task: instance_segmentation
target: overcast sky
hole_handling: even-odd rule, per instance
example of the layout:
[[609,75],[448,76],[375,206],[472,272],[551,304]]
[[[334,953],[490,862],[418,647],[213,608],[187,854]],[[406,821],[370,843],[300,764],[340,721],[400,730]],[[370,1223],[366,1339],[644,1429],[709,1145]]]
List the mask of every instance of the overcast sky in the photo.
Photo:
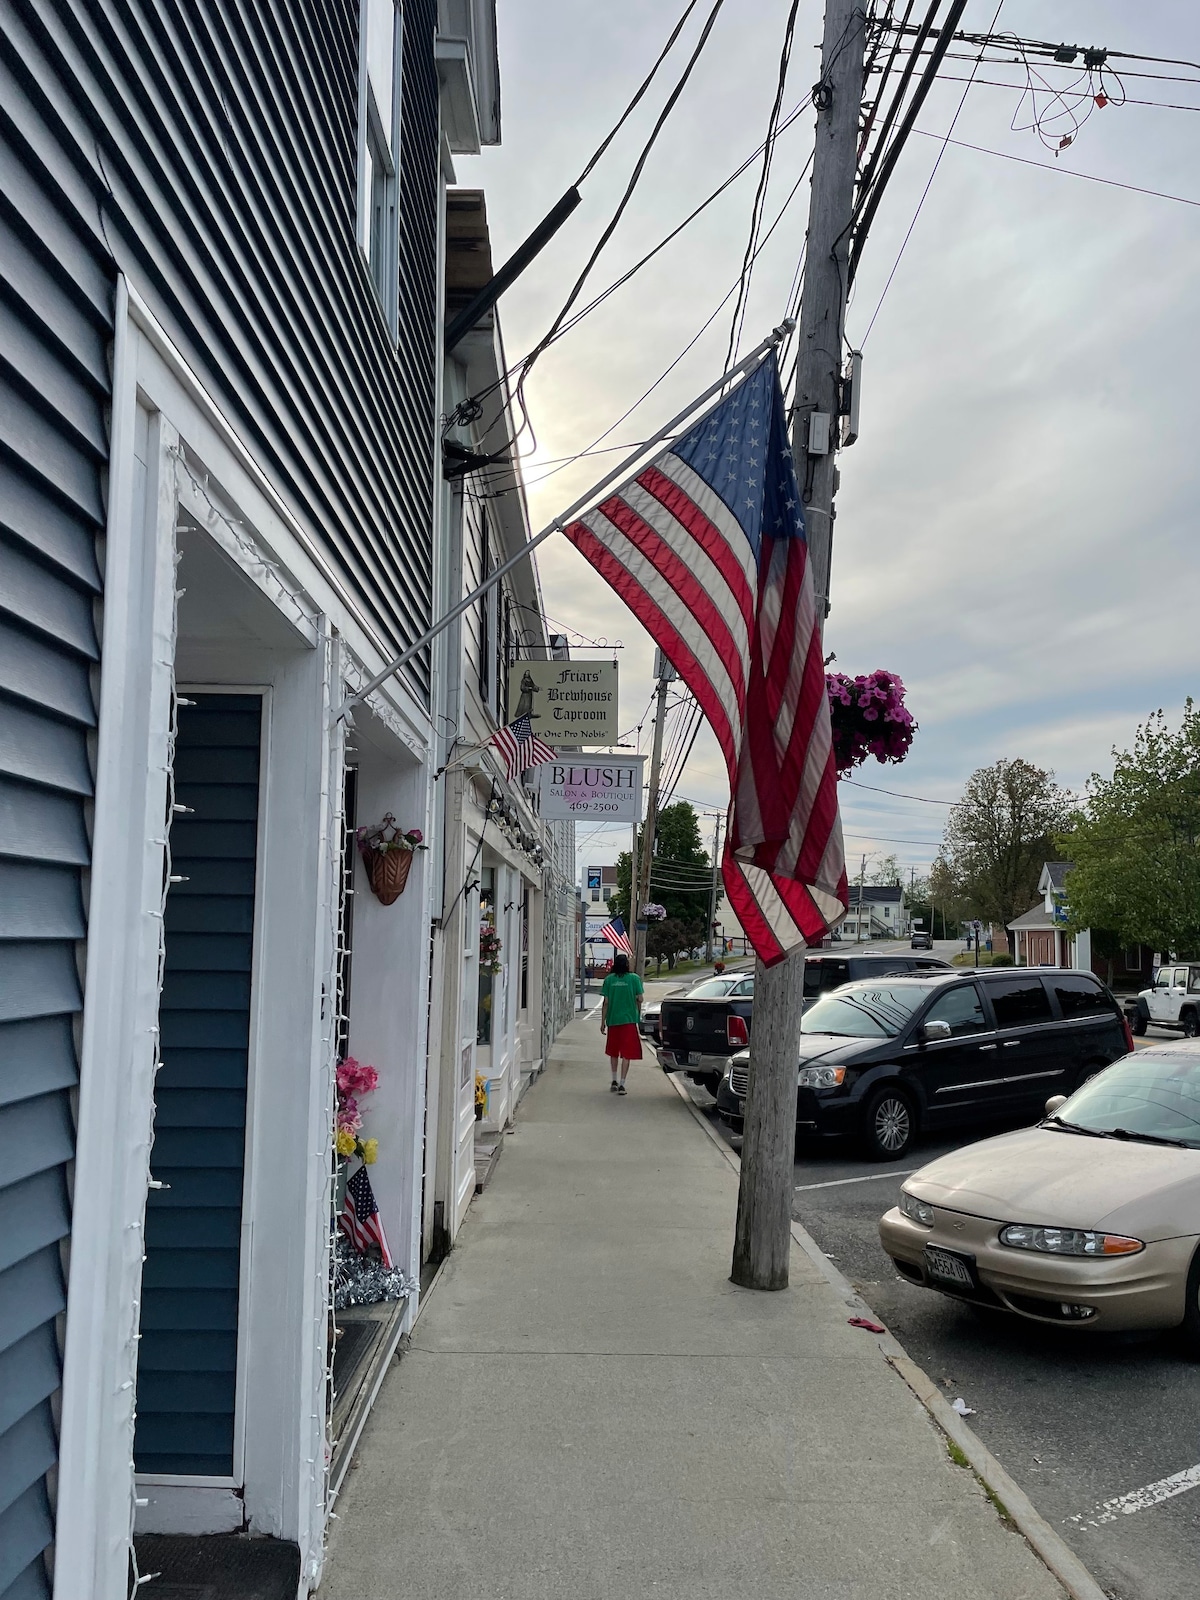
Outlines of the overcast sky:
[[[1043,763],[1077,789],[1158,705],[1177,716],[1200,655],[1200,454],[1192,393],[1197,362],[1196,288],[1200,231],[1200,113],[1131,104],[1099,108],[1057,158],[1022,121],[1019,90],[972,86],[953,137],[1058,169],[1049,172],[952,145],[946,152],[864,351],[861,441],[843,453],[826,647],[850,674],[885,666],[903,677],[920,730],[904,764],[861,768],[861,783],[953,800],[974,768],[1008,755]],[[503,145],[457,165],[459,183],[485,186],[495,256],[500,262],[572,183],[667,37],[682,0],[500,0]],[[650,266],[541,358],[527,386],[538,449],[526,462],[532,520],[540,528],[621,457],[597,454],[554,473],[548,464],[588,447],[667,369],[738,278],[756,177],[750,171]],[[656,148],[624,220],[588,284],[598,291],[672,227],[761,142],[770,108],[787,0],[727,0],[706,51]],[[584,202],[552,246],[501,302],[510,360],[544,333],[614,206],[672,75],[668,72],[583,188]],[[1170,0],[1004,0],[999,31],[1200,62],[1200,9]],[[652,646],[629,612],[565,541],[551,539],[540,557],[548,613],[588,638],[620,642],[622,726],[637,724],[652,690]],[[939,139],[912,138],[872,229],[847,320],[850,342],[861,343],[941,145]],[[934,857],[945,809],[841,785],[850,871],[865,851],[922,867]],[[604,444],[642,440],[720,374],[729,334],[729,307],[689,354]],[[758,342],[784,312],[805,228],[809,187],[805,181],[756,267],[743,348]],[[803,0],[784,110],[802,103],[816,77],[821,0]],[[723,764],[705,729],[677,791],[714,811],[728,803]],[[773,219],[811,149],[813,117],[807,110],[779,143],[767,215]],[[965,84],[947,80],[932,93],[917,126],[939,136],[947,130]],[[1200,105],[1200,87],[1126,77],[1127,97]],[[579,827],[580,861],[612,861],[628,834]],[[1187,198],[1192,206],[1069,177],[1086,173]],[[963,26],[987,30],[996,0],[971,0]],[[1130,62],[1129,68],[1200,78],[1200,71]],[[980,77],[1018,81],[1019,70],[983,68]],[[969,62],[947,62],[945,75],[966,79]]]

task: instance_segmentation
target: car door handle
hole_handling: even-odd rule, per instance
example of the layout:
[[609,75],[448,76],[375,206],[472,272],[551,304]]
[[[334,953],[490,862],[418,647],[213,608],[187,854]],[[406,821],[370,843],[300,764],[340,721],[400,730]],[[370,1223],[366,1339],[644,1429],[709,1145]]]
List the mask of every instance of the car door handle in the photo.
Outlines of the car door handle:
[[995,1043],[988,1044],[984,1044],[979,1047],[980,1051],[989,1051],[996,1050],[999,1046]]
[[1004,1047],[1007,1048],[1015,1047],[1019,1046],[1022,1042],[1021,1040],[1010,1040],[1004,1042]]

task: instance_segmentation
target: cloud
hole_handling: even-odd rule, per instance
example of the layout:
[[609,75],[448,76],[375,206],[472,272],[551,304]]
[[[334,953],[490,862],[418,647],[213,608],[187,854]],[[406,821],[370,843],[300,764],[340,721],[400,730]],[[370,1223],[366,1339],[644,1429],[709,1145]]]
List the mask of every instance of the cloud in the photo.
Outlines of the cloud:
[[[860,774],[881,787],[952,798],[974,767],[1007,754],[1042,762],[1077,789],[1155,706],[1178,707],[1197,679],[1200,473],[1192,390],[1200,352],[1193,283],[1200,210],[1073,179],[1071,169],[1200,199],[1200,117],[1135,105],[1098,110],[1057,163],[1032,134],[1012,131],[1017,95],[984,86],[972,88],[954,137],[1059,167],[1047,173],[953,146],[947,150],[865,348],[861,441],[842,455],[827,645],[844,671],[898,670],[921,728],[907,763]],[[659,49],[675,14],[637,0],[509,0],[500,13],[505,144],[476,161],[459,161],[460,181],[486,185],[495,257],[502,259],[572,181]],[[529,469],[531,515],[540,527],[621,457],[592,456],[560,471],[538,465],[585,448],[655,383],[738,277],[755,178],[752,171],[647,269],[541,358],[528,386],[539,449]],[[694,79],[662,137],[627,215],[583,297],[604,286],[677,222],[761,140],[786,5],[729,0]],[[662,96],[656,88],[584,187],[584,205],[501,305],[510,355],[524,352],[547,327],[616,201]],[[622,641],[622,721],[632,727],[650,696],[653,648],[630,614],[572,550],[551,540],[540,561],[548,611],[589,638]],[[1169,1],[1061,0],[1054,25],[1066,37],[1148,55],[1199,58],[1200,16]],[[933,139],[912,139],[869,238],[848,319],[850,340],[862,340],[940,147]],[[727,312],[604,444],[643,439],[720,371],[728,335]],[[803,235],[806,183],[755,270],[746,329],[751,343],[782,314]],[[843,790],[847,832],[927,840],[939,833],[920,805]],[[678,788],[712,808],[727,799],[721,756],[705,732]],[[781,205],[812,144],[807,113],[781,142],[767,215]],[[804,8],[786,106],[807,95],[821,8]],[[935,133],[947,128],[964,86],[945,82],[930,97],[919,123]],[[1006,0],[1003,27],[1040,37],[1045,9],[1033,0]],[[1186,99],[1192,91],[1140,81],[1139,98]],[[904,861],[928,860],[928,848],[878,843]]]

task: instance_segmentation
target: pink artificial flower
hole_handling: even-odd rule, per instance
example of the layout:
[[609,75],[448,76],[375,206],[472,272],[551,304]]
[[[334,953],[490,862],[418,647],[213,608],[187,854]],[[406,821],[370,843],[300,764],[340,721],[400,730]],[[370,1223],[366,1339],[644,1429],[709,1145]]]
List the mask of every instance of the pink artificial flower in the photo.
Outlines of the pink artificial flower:
[[423,831],[418,828],[414,828],[407,831],[404,837],[415,845],[420,844],[423,840]]

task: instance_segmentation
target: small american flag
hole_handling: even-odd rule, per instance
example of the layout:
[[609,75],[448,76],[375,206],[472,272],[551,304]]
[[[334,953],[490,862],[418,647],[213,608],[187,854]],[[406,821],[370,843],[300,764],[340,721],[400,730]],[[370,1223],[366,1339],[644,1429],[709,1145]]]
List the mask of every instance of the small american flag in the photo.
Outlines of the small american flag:
[[759,957],[771,965],[802,944],[819,942],[829,925],[843,917],[848,897],[829,709],[805,528],[776,360],[773,352],[635,478],[565,529],[566,536],[624,600],[676,668],[703,709],[725,757],[732,796],[722,872],[730,903]]
[[384,1268],[392,1269],[393,1263],[366,1166],[362,1165],[347,1182],[345,1203],[339,1222],[340,1227],[360,1254],[364,1254],[371,1244],[378,1245]]
[[632,948],[622,918],[616,917],[606,924],[601,931],[600,939],[608,943],[618,950],[628,955],[632,955]]
[[556,759],[556,753],[534,734],[528,715],[518,718],[492,736],[489,744],[496,751],[504,765],[507,779],[512,783],[527,769]]

